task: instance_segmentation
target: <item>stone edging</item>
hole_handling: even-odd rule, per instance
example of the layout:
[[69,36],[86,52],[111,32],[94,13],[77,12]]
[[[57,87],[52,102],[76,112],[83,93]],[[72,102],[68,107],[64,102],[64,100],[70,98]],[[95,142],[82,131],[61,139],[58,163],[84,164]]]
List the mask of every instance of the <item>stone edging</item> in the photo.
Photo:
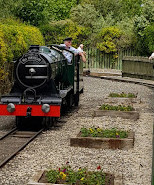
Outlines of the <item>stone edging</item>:
[[[43,175],[43,174],[45,170],[39,170],[41,171],[37,171],[39,172],[33,176],[30,180],[27,185],[65,185],[63,184],[59,184],[45,183],[39,183],[39,181]],[[117,174],[115,174],[114,177],[114,185],[123,185],[123,179],[121,175]]]
[[139,112],[135,111],[121,111],[107,110],[94,110],[93,115],[93,117],[98,117],[107,116],[116,117],[120,117],[124,119],[131,119],[135,120],[139,119]]
[[126,138],[106,138],[90,137],[83,137],[79,136],[82,135],[79,133],[76,138],[70,138],[70,146],[79,147],[91,148],[102,149],[119,149],[123,150],[133,148],[134,144],[134,132],[128,132],[128,137]]

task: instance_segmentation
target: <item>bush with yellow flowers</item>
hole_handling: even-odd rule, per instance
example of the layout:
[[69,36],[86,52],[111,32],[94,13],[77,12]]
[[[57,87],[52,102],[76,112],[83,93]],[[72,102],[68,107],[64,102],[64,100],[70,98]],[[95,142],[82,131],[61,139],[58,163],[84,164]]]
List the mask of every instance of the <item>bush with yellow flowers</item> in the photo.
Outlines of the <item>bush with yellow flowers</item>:
[[128,136],[128,132],[126,131],[120,130],[115,128],[109,129],[104,129],[97,127],[98,128],[93,127],[89,128],[83,128],[85,127],[81,128],[80,133],[81,131],[81,137],[94,137],[109,138],[127,138]]
[[110,179],[105,179],[106,177],[105,173],[103,173],[101,167],[99,166],[97,167],[97,171],[89,171],[85,168],[80,168],[76,171],[75,171],[68,165],[66,166],[62,166],[64,167],[57,169],[59,170],[51,170],[47,171],[46,176],[47,178],[49,183],[60,184],[64,184],[81,185],[105,185],[105,181],[106,182]]
[[44,39],[39,29],[33,26],[29,26],[24,24],[17,20],[11,19],[1,19],[0,22],[0,85],[3,86],[4,84],[5,83],[7,88],[7,84],[5,82],[8,81],[8,76],[12,68],[8,67],[10,66],[10,62],[17,59],[18,58],[25,52],[26,52],[30,45],[36,45],[34,44],[40,45],[44,45]]

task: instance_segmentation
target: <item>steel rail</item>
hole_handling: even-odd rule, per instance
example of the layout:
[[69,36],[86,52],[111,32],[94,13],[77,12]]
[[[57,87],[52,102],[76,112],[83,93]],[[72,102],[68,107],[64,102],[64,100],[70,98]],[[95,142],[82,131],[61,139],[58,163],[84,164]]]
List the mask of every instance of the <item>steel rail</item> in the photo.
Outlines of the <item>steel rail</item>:
[[10,160],[19,152],[24,148],[36,137],[45,129],[42,129],[37,132],[26,142],[19,148],[8,157],[0,163],[0,169],[2,167]]
[[6,137],[16,131],[17,131],[17,127],[13,129],[8,132],[2,136],[1,135],[0,140],[4,139]]

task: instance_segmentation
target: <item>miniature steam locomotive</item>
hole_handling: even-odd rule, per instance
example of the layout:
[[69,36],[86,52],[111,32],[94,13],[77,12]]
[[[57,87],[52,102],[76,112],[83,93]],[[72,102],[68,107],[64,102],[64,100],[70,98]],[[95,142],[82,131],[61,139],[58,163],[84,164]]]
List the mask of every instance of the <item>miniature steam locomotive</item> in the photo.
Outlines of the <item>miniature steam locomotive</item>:
[[[83,90],[83,68],[82,63],[79,56],[75,56],[72,52],[67,50],[63,47],[58,45],[51,45],[47,47],[45,46],[32,45],[29,49],[27,53],[20,57],[14,64],[14,84],[9,94],[1,96],[0,105],[0,116],[6,116],[10,115],[12,116],[16,116],[16,123],[17,127],[21,127],[24,122],[29,122],[29,120],[33,118],[37,118],[42,119],[45,125],[50,125],[54,117],[55,118],[60,117],[62,107],[70,107],[73,105],[77,106],[79,102],[79,95]],[[72,55],[72,59],[69,63],[65,57],[64,53],[69,52],[69,55]]]

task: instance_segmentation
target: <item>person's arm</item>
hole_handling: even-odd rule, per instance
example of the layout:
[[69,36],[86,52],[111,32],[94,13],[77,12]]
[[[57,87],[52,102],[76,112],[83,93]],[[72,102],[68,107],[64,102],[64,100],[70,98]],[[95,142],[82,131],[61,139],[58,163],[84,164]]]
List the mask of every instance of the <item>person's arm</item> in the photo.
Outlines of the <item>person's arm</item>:
[[83,62],[86,62],[86,58],[84,54],[82,53],[84,52],[80,52],[79,55],[80,55]]

